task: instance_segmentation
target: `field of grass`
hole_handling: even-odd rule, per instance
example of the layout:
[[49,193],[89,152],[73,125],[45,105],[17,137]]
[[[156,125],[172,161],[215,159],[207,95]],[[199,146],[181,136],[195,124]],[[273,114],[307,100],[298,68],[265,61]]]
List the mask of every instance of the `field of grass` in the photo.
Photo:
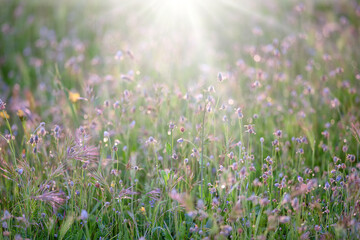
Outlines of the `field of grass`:
[[0,239],[283,239],[360,239],[360,3],[355,0],[286,0],[282,1],[208,0],[102,0],[51,1],[47,0],[0,0]]

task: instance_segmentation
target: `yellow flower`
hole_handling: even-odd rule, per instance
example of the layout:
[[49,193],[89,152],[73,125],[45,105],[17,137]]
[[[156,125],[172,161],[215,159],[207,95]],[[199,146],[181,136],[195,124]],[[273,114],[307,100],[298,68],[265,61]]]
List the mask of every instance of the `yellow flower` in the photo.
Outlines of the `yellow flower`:
[[80,96],[80,94],[76,92],[69,92],[69,100],[74,103],[75,103],[79,100]]
[[1,110],[0,115],[1,118],[5,118],[9,119],[10,117],[6,111],[2,111]]
[[17,112],[17,115],[21,121],[25,120],[26,118],[25,114],[23,110],[19,109]]
[[146,211],[144,207],[141,207],[140,209],[141,213],[145,215]]

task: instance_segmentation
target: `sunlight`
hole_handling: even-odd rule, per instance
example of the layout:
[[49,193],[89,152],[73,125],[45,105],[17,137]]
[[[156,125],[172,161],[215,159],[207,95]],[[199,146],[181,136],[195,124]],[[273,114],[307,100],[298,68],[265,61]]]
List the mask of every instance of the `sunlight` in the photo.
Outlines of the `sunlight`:
[[177,23],[185,21],[189,20],[187,19],[197,18],[198,10],[198,1],[190,0],[155,0],[156,2],[155,7],[155,11],[159,18],[163,21],[177,22]]
[[202,18],[200,10],[199,1],[195,0],[181,0],[183,1],[175,0],[155,0],[151,6],[151,11],[154,16],[154,25],[159,28],[160,31],[172,32],[187,31],[194,33],[194,31],[200,31],[202,26]]

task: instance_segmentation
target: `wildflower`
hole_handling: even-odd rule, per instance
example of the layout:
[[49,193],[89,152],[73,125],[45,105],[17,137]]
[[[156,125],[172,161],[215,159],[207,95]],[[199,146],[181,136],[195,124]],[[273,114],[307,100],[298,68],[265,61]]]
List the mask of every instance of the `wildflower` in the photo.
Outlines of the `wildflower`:
[[55,138],[60,138],[60,127],[57,125],[56,124],[53,130],[53,133],[55,134],[53,134]]
[[151,135],[148,140],[147,139],[146,144],[152,144],[157,142]]
[[282,205],[289,203],[291,200],[291,199],[290,195],[286,193],[284,196],[282,201]]
[[44,136],[46,135],[46,131],[44,127],[40,127],[40,128],[38,132],[39,135]]
[[231,231],[232,233],[232,227],[228,225],[223,226],[221,227],[223,234],[223,235],[227,236],[230,235]]
[[252,83],[251,87],[254,88],[260,87],[261,85],[261,84],[258,80],[256,81],[253,83]]
[[341,166],[342,169],[346,169],[346,164],[344,163],[342,163]]
[[[235,162],[230,166],[232,169],[233,170],[237,170],[238,168],[238,164],[239,163]],[[210,165],[209,163],[208,165]]]
[[23,239],[20,234],[16,234],[14,239],[17,240],[23,240]]
[[281,138],[282,136],[282,131],[280,130],[276,130],[273,134],[278,137]]
[[5,111],[3,109],[0,113],[0,117],[5,119],[9,119],[10,117],[8,113]]
[[205,205],[203,201],[200,199],[198,199],[197,204],[197,208],[200,209],[204,209]]
[[53,129],[54,133],[58,133],[60,131],[60,127],[57,125],[55,125],[54,130]]
[[109,100],[105,100],[104,103],[104,107],[108,108],[110,105],[110,104]]
[[255,129],[254,131],[254,126],[250,124],[249,125],[245,125],[246,131],[244,132],[248,132],[250,134],[256,134]]
[[120,107],[120,103],[121,102],[117,101],[113,104],[113,108],[116,109]]
[[285,223],[289,223],[291,219],[289,216],[280,216],[279,218],[279,222],[285,224]]
[[303,178],[301,176],[297,176],[299,177],[297,178],[299,182],[299,183],[303,183]]
[[300,239],[303,240],[309,239],[310,233],[310,231],[308,231],[306,232],[300,236]]
[[254,186],[258,187],[263,185],[262,184],[259,180],[258,178],[255,178],[253,182]]
[[256,169],[253,163],[251,163],[251,166],[249,168],[250,171],[256,171]]
[[198,155],[198,150],[195,148],[192,149],[191,157],[194,157]]
[[209,112],[209,114],[212,110],[211,106],[210,104],[207,108],[207,112]]
[[274,146],[278,146],[279,144],[279,143],[278,139],[274,139],[276,140],[272,141],[272,145]]
[[121,50],[120,50],[116,52],[115,57],[114,55],[115,60],[121,60],[123,58],[123,54]]
[[223,81],[223,76],[221,72],[219,72],[217,76],[218,81],[221,82]]
[[315,225],[314,230],[317,232],[321,231],[321,226],[317,225]]
[[131,92],[129,90],[125,89],[123,93],[125,98],[129,98],[131,94]]
[[264,142],[264,138],[262,136],[260,139],[261,144],[262,143]]
[[0,111],[5,110],[6,107],[6,103],[1,99],[0,100]]
[[299,201],[297,197],[295,197],[291,202],[291,207],[292,205],[293,209],[297,210],[299,207]]
[[69,99],[72,103],[76,103],[80,98],[80,94],[76,92],[71,92],[70,90],[69,95]]
[[85,221],[88,219],[88,215],[87,211],[83,209],[82,211],[81,209],[81,213],[79,219]]
[[22,121],[26,120],[26,117],[24,111],[20,109],[18,109],[17,114],[18,118],[19,116],[20,121]]
[[342,148],[343,153],[344,152],[347,152],[348,150],[348,146],[346,145],[345,144]]
[[325,138],[329,138],[329,132],[326,130],[321,133]]
[[240,170],[239,174],[240,172],[240,175],[242,178],[246,176],[247,174],[246,168],[244,167]]
[[184,139],[183,141],[183,138],[180,138],[176,141],[179,143],[183,143]]
[[109,138],[110,137],[110,133],[108,131],[104,131],[103,136],[104,134],[104,138]]
[[355,162],[356,158],[355,155],[351,154],[349,154],[348,153],[347,158],[350,162]]
[[8,212],[10,211],[5,210],[4,213],[4,215],[1,219],[1,221],[5,221],[11,218],[13,216]]
[[330,104],[332,108],[335,108],[339,106],[340,105],[340,101],[336,98],[332,99],[334,100],[331,100]]
[[261,206],[265,206],[269,204],[270,202],[270,200],[266,197],[259,200]]
[[3,222],[2,225],[3,228],[6,229],[8,228],[8,226],[7,222]]
[[236,114],[237,114],[239,119],[243,118],[242,108],[241,110],[241,108],[237,108],[236,110]]
[[214,86],[210,85],[212,86],[209,86],[208,91],[209,92],[215,92],[215,90]]

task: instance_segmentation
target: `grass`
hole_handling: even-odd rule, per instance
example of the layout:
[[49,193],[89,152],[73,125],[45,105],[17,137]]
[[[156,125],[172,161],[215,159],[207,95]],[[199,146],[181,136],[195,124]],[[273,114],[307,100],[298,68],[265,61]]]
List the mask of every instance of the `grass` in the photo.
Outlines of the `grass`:
[[140,1],[72,1],[52,2],[43,0],[25,1],[0,0],[0,47],[0,193],[1,239],[336,239],[359,239],[359,165],[360,111],[359,29],[360,5],[355,1],[297,1],[271,2],[196,1],[190,5],[170,5],[159,0],[151,4]]

